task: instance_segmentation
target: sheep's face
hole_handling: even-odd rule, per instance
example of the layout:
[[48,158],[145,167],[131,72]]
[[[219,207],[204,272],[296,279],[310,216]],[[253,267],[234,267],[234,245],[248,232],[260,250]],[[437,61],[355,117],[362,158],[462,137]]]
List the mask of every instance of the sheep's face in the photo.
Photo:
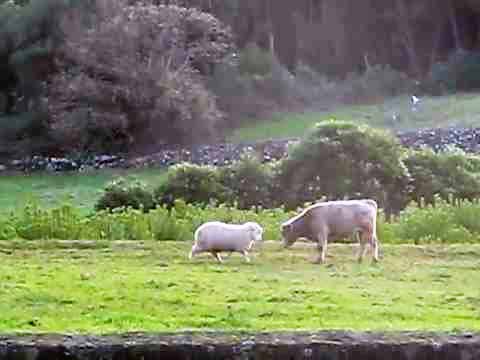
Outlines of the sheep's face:
[[263,235],[263,228],[259,225],[256,223],[251,222],[253,223],[248,223],[248,225],[252,235],[254,241],[262,241]]

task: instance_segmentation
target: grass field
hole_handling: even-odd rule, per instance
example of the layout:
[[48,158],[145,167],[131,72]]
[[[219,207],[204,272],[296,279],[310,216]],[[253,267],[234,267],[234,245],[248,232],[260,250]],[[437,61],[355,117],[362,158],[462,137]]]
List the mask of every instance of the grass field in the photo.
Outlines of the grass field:
[[36,173],[32,175],[17,174],[5,175],[0,176],[0,201],[2,205],[0,213],[4,213],[23,206],[29,200],[34,199],[42,205],[47,207],[57,205],[67,200],[88,212],[92,209],[95,202],[98,198],[105,185],[114,178],[118,176],[134,177],[144,181],[151,186],[155,186],[161,183],[165,177],[165,172],[159,169],[125,170],[113,170],[107,169],[78,174],[80,173]]
[[[480,126],[480,96],[473,94],[458,94],[447,96],[422,98],[416,111],[412,111],[409,97],[405,96],[389,99],[382,103],[373,105],[351,106],[344,106],[334,111],[316,112],[308,112],[297,114],[280,114],[269,120],[260,121],[253,125],[235,130],[228,139],[235,142],[296,137],[302,137],[316,122],[333,118],[348,121],[356,121],[374,126],[398,130],[403,130],[433,127],[441,127],[454,125],[467,126]],[[397,114],[397,120],[393,120],[393,114]]]
[[324,266],[311,264],[314,249],[299,243],[290,250],[282,250],[277,243],[267,243],[252,255],[252,263],[245,263],[239,255],[233,255],[222,265],[217,264],[210,255],[200,255],[191,262],[186,257],[191,244],[187,242],[148,243],[142,245],[121,245],[92,249],[50,249],[44,242],[44,249],[6,249],[4,243],[0,251],[0,332],[79,332],[100,333],[144,330],[153,331],[173,331],[189,329],[249,330],[316,329],[389,330],[480,330],[480,246],[421,247],[385,246],[381,249],[384,256],[380,264],[372,265],[369,259],[362,265],[354,261],[353,248],[345,245],[334,245],[329,248],[328,264]]

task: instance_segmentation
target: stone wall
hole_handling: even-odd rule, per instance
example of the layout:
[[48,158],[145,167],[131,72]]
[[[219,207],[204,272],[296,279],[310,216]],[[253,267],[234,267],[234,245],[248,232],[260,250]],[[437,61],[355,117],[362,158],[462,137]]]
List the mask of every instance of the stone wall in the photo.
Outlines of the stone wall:
[[214,333],[183,333],[174,335],[164,334],[132,334],[101,336],[33,335],[11,336],[0,336],[0,360],[98,360],[102,359],[123,360],[147,360],[151,359],[172,360],[210,360],[219,359],[272,360],[276,359],[287,360],[314,359],[327,360],[480,360],[480,334],[464,334],[453,336],[434,334],[405,333],[389,334],[334,332],[321,332],[319,333],[279,333],[250,335],[246,334],[239,335]]

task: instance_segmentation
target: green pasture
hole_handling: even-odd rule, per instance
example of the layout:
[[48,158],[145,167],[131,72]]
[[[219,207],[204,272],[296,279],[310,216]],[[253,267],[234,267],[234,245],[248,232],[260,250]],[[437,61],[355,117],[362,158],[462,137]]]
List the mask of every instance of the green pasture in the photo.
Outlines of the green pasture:
[[86,212],[92,210],[95,202],[100,196],[103,189],[108,182],[119,176],[124,176],[128,178],[136,178],[141,180],[154,187],[160,184],[165,178],[165,171],[158,169],[124,170],[117,169],[113,170],[107,169],[102,170],[97,170],[84,173],[73,172],[69,173],[43,173],[24,174],[18,173],[12,174],[5,174],[0,177],[0,201],[2,205],[0,213],[6,213],[12,210],[22,208],[29,200],[33,200],[46,207],[51,207],[56,206],[67,201]]
[[480,249],[479,245],[423,246],[385,245],[381,247],[382,259],[378,265],[372,265],[369,256],[363,264],[357,264],[354,255],[357,248],[346,245],[330,245],[326,266],[311,264],[315,252],[311,246],[299,243],[289,250],[281,249],[277,242],[268,242],[254,250],[251,263],[246,263],[241,256],[234,254],[220,265],[207,253],[189,261],[187,257],[191,242],[140,242],[92,248],[53,245],[43,242],[18,247],[7,241],[0,250],[0,332],[26,332],[99,333],[135,331],[226,330],[311,330],[334,329],[369,330],[432,330],[443,331],[480,330]]

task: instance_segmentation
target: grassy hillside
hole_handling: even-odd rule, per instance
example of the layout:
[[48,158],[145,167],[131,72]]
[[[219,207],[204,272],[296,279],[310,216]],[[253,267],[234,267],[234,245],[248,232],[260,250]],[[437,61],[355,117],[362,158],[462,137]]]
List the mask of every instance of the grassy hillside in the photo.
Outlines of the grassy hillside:
[[89,211],[92,207],[105,185],[115,177],[120,176],[135,177],[146,182],[152,186],[156,186],[164,179],[165,171],[157,169],[135,170],[111,170],[101,170],[84,173],[36,173],[32,175],[14,174],[4,175],[0,176],[0,201],[2,205],[0,213],[4,213],[23,206],[26,202],[32,199],[38,200],[42,205],[49,206],[57,205],[67,199],[79,207]]
[[265,244],[259,253],[252,254],[252,263],[245,263],[239,255],[233,255],[222,265],[217,264],[210,255],[204,254],[190,262],[186,257],[191,244],[171,242],[149,243],[144,248],[140,244],[99,249],[8,250],[0,248],[0,314],[0,332],[26,331],[31,332],[84,332],[97,333],[147,330],[152,331],[174,331],[184,329],[261,330],[301,329],[404,330],[480,330],[479,246],[422,247],[404,246],[382,246],[384,257],[379,265],[371,265],[369,259],[362,265],[354,261],[354,248],[342,244],[329,247],[328,266],[310,264],[314,249],[298,243],[292,250],[281,250],[278,244]]
[[[471,126],[480,126],[480,96],[473,94],[460,94],[450,96],[422,98],[421,102],[416,111],[412,111],[409,97],[400,97],[388,100],[381,104],[357,106],[345,106],[331,112],[311,112],[288,114],[280,114],[269,120],[256,121],[256,125],[245,127],[237,130],[227,139],[234,142],[263,140],[281,138],[300,137],[318,121],[333,118],[358,121],[381,127],[396,129],[409,129],[438,126],[458,125]],[[135,176],[153,185],[158,184],[165,177],[161,170],[146,170],[125,171],[117,170],[105,170],[82,174],[75,173],[67,174],[1,175],[0,180],[0,200],[3,205],[0,212],[5,212],[23,205],[28,199],[35,198],[47,206],[55,205],[68,198],[86,210],[90,209],[106,183],[118,175],[124,175]],[[397,121],[393,120],[393,114],[397,114]]]
[[410,97],[406,96],[389,99],[380,104],[342,107],[334,111],[313,111],[300,114],[279,114],[268,120],[258,121],[253,125],[238,129],[231,134],[229,140],[234,142],[251,141],[296,137],[300,137],[318,121],[325,120],[332,118],[350,121],[357,121],[374,126],[399,130],[416,129],[430,127],[443,127],[452,125],[469,126],[480,126],[480,96],[476,94],[459,94],[450,96],[432,97],[422,97],[417,109],[413,112]]

